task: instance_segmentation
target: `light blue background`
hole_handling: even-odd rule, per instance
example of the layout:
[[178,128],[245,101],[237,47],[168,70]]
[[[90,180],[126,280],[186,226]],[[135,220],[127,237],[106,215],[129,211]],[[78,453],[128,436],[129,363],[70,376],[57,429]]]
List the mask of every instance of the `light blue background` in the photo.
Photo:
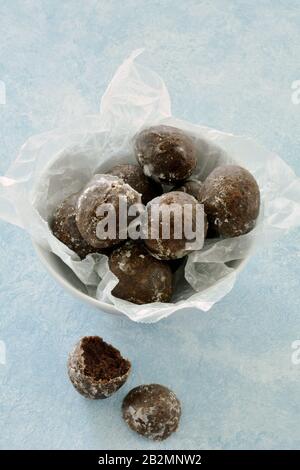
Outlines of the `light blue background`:
[[[291,343],[300,337],[299,285],[300,271],[299,231],[258,252],[241,275],[233,291],[207,314],[196,311],[185,311],[153,325],[137,325],[125,319],[118,319],[89,308],[73,298],[51,279],[37,259],[27,235],[18,228],[0,222],[0,339],[6,343],[8,364],[0,366],[0,448],[91,449],[159,448],[163,449],[232,448],[300,448],[300,367],[291,363]],[[33,134],[50,129],[59,122],[62,113],[97,112],[100,98],[117,67],[133,49],[143,46],[149,51],[143,59],[163,77],[170,92],[174,116],[230,132],[248,134],[283,157],[288,164],[300,174],[300,107],[291,102],[291,83],[300,79],[300,0],[239,1],[219,0],[181,0],[142,1],[124,0],[47,1],[1,0],[0,5],[0,78],[7,86],[7,105],[0,105],[0,174],[4,172],[25,140]],[[127,384],[110,400],[94,402],[83,399],[71,387],[66,374],[66,357],[74,342],[85,334],[98,334],[118,347],[133,362],[133,372]],[[162,445],[149,442],[131,432],[121,420],[120,407],[122,399],[132,386],[157,381],[172,388],[182,400],[183,414],[179,431]]]

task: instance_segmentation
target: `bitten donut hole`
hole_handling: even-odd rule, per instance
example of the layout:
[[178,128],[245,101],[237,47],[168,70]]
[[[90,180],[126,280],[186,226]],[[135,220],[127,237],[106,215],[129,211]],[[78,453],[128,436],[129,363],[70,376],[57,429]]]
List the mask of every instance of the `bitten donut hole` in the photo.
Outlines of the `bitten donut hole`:
[[82,342],[82,350],[84,365],[84,371],[85,375],[90,377],[96,381],[109,381],[115,378],[121,377],[127,373],[130,367],[130,362],[123,358],[118,350],[112,346],[104,342],[101,337],[94,336],[90,337],[85,337]]

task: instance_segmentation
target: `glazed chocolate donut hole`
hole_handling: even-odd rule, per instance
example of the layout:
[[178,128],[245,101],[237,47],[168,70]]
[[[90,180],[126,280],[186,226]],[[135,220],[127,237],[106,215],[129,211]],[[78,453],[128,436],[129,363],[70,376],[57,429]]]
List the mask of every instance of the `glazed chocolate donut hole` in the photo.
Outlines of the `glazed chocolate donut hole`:
[[[76,220],[77,226],[81,235],[88,243],[96,248],[105,249],[119,244],[122,239],[119,233],[119,212],[120,198],[126,198],[127,204],[127,208],[132,205],[137,203],[141,203],[141,198],[140,194],[118,177],[105,174],[99,174],[94,176],[81,192],[78,198],[76,212]],[[101,238],[97,234],[97,224],[105,219],[105,215],[97,215],[98,208],[104,204],[112,204],[115,210],[116,218],[116,235],[112,238],[105,237]],[[134,219],[134,217],[128,217],[128,223]]]
[[152,257],[147,251],[141,242],[126,242],[123,246],[113,251],[109,258],[109,266],[111,271],[115,274],[119,281],[112,292],[115,297],[132,302],[136,304],[145,304],[153,302],[168,302],[171,300],[173,284],[172,279],[172,271],[169,265]]
[[[193,250],[188,246],[195,240],[189,240],[185,237],[184,230],[184,224],[188,224],[194,232],[196,229],[196,214],[197,206],[201,206],[193,196],[186,193],[178,191],[171,191],[151,201],[147,206],[145,214],[142,218],[141,227],[141,231],[143,234],[145,245],[152,256],[162,260],[170,260],[182,258]],[[176,237],[176,214],[181,214],[182,227],[180,239]],[[168,206],[172,206],[175,204],[175,214],[171,213],[169,220],[163,220],[164,211],[167,214]],[[154,207],[158,210],[159,222],[158,227],[153,214]],[[191,206],[191,212],[187,214],[182,211],[185,205]],[[204,225],[202,228],[204,231],[204,239],[206,232],[205,214],[204,217]],[[167,239],[163,233],[164,229],[168,230],[169,235]],[[203,246],[198,244],[192,249],[199,249]]]
[[201,192],[201,201],[204,205],[205,211],[207,215],[209,225],[214,232],[225,238],[239,236],[247,233],[253,229],[257,218],[259,214],[260,202],[260,193],[258,185],[255,179],[249,171],[239,166],[233,165],[219,166],[213,170],[204,182]]
[[177,430],[181,414],[181,407],[180,402],[174,393],[164,386],[157,384],[151,384],[149,385],[141,385],[133,389],[128,393],[123,402],[122,407],[123,418],[127,424],[132,430],[145,437],[158,441],[164,440]]
[[73,251],[82,259],[83,259],[89,254],[97,251],[94,247],[88,244],[81,235],[78,229],[75,218],[78,194],[73,194],[68,197],[59,205],[54,214],[51,226],[52,231],[55,237],[57,238],[69,248]]
[[130,372],[131,366],[130,362],[122,357],[120,353],[117,349],[103,341],[103,339],[97,336],[85,336],[76,345],[73,351],[70,353],[68,361],[68,375],[74,387],[79,393],[87,398],[94,399],[103,399],[107,398],[117,391],[126,381]]
[[196,156],[196,150],[193,138],[180,129],[170,126],[160,125],[145,129],[135,136],[134,143],[135,152],[137,160],[141,166],[145,175],[165,184],[175,184],[183,181],[190,177],[195,168],[197,163]]

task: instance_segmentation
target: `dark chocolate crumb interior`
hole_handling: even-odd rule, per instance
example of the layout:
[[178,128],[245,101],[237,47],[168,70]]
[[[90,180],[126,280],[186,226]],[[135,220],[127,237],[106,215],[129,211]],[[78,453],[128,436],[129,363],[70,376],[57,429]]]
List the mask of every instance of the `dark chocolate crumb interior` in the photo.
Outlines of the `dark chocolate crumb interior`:
[[96,381],[102,380],[107,381],[122,376],[127,373],[130,367],[130,362],[123,358],[118,350],[106,343],[99,336],[90,336],[83,339],[81,344],[85,369],[84,370],[85,375],[92,377]]

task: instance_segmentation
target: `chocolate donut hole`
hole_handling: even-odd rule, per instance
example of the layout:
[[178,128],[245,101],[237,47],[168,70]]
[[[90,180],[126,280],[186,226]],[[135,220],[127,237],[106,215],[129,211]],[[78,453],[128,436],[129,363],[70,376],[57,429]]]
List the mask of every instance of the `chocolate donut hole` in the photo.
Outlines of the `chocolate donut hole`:
[[128,393],[123,402],[122,407],[123,418],[128,425],[132,430],[145,437],[158,441],[164,440],[177,430],[181,414],[181,406],[179,401],[175,394],[166,387],[158,384],[151,384],[149,385],[141,385],[133,389]]
[[123,246],[113,251],[109,258],[109,266],[111,271],[115,274],[119,281],[112,292],[115,297],[132,302],[136,304],[145,304],[153,302],[169,302],[171,299],[173,287],[172,270],[168,264],[152,257],[147,251],[141,242],[136,243],[132,242],[126,242]]
[[76,345],[73,351],[70,353],[68,361],[68,375],[74,387],[79,393],[87,398],[94,399],[103,399],[107,398],[117,391],[126,381],[130,372],[131,366],[130,362],[122,357],[119,351],[111,345],[103,341],[103,339],[97,336],[87,336],[82,338]]
[[88,254],[98,251],[94,247],[88,244],[81,235],[78,229],[75,218],[76,212],[76,208],[78,197],[78,192],[77,194],[73,194],[65,199],[57,208],[53,216],[51,227],[53,234],[57,238],[69,248],[73,251],[83,260]]
[[[148,231],[148,236],[144,236],[144,243],[151,255],[161,260],[169,260],[182,258],[192,251],[189,245],[194,241],[186,238],[184,232],[184,223],[194,231],[196,230],[196,211],[199,204],[197,200],[192,196],[186,193],[178,191],[172,191],[161,196],[151,201],[147,206],[146,211],[142,218],[141,227],[143,234]],[[167,207],[173,205],[176,207],[175,211],[177,215],[181,215],[182,224],[181,233],[181,237],[177,238],[176,233],[176,215],[171,214],[169,220],[163,220],[163,216],[164,210],[167,215]],[[155,226],[152,210],[156,206],[159,211],[159,227]],[[188,213],[183,211],[185,205],[190,206],[192,212]],[[204,213],[204,224],[203,228],[204,232],[203,236],[205,237],[207,226]],[[164,237],[163,230],[168,228],[169,238]],[[194,249],[201,249],[200,248],[197,243]]]
[[260,193],[258,184],[252,174],[244,168],[234,165],[226,165],[215,168],[205,180],[201,190],[201,201],[204,205],[205,211],[207,215],[211,233],[216,233],[224,238],[240,236],[249,232],[254,228],[259,213],[260,205]]
[[183,181],[190,177],[197,164],[196,153],[196,149],[193,138],[180,129],[170,126],[160,125],[145,129],[135,136],[134,143],[135,153],[137,160],[143,169],[145,175],[165,184],[175,184]]
[[[88,243],[96,248],[103,249],[109,248],[119,244],[122,240],[123,236],[127,237],[127,233],[122,235],[122,238],[118,232],[119,226],[119,213],[120,201],[126,198],[126,202],[127,208],[132,205],[137,203],[141,203],[141,198],[140,194],[118,177],[105,174],[96,174],[90,181],[81,192],[78,198],[76,212],[76,222],[81,235]],[[96,234],[97,224],[105,219],[105,215],[97,215],[97,211],[100,206],[110,204],[114,207],[116,218],[116,232],[115,236],[111,238],[105,237],[101,238]],[[128,223],[134,219],[134,217],[128,217]]]

